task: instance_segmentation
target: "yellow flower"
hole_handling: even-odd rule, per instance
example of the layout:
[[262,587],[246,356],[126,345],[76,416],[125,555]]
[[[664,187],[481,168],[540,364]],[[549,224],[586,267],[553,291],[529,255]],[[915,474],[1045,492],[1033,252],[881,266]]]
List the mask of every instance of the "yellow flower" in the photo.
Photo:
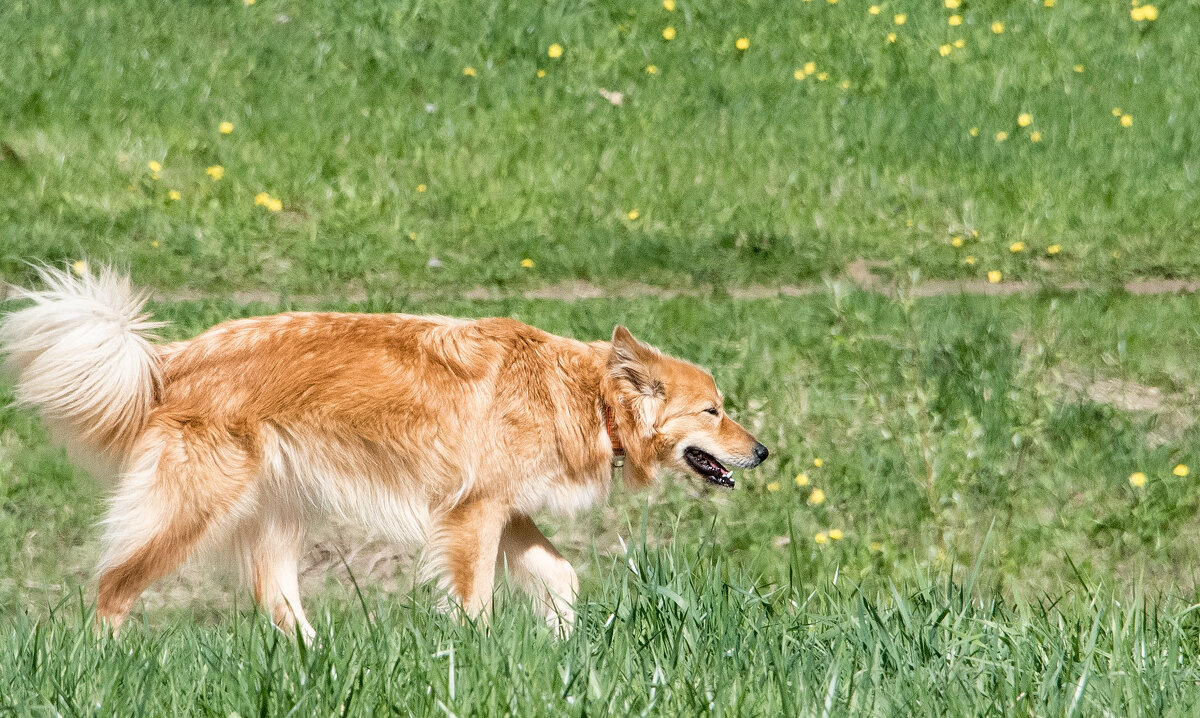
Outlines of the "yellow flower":
[[1043,138],[1041,131],[1034,131],[1030,133],[1029,138],[1031,142],[1036,143],[1041,142]]
[[889,43],[895,43],[897,39],[897,34],[894,32],[890,32],[886,37],[886,41]]
[[955,9],[959,8],[961,4],[961,0],[945,0],[944,4],[947,9]]
[[1001,270],[992,270],[987,272],[987,278],[990,283],[996,284],[1001,282],[1003,277]]
[[965,40],[960,38],[953,41],[953,46],[960,49],[965,47]]
[[816,76],[818,81],[822,81],[822,82],[827,80],[829,76],[827,72],[819,72]]
[[526,268],[533,268],[535,265],[535,261],[529,258],[523,258],[520,263],[521,267]]
[[799,81],[805,79],[806,75],[802,68],[796,68],[793,74],[794,78]]
[[250,6],[255,4],[256,0],[243,0],[245,6]]
[[223,121],[219,123],[218,129],[221,134],[229,134],[233,132],[234,126],[232,122],[227,121]]
[[840,87],[844,90],[846,90],[850,88],[851,84],[849,80],[844,80],[840,83]]
[[474,77],[478,74],[475,68],[471,66],[465,66],[462,71],[463,76],[470,77]]
[[837,4],[838,0],[827,0],[828,4]]
[[1017,121],[1018,125],[1023,128],[1029,126],[1032,122],[1032,117],[1030,113],[1022,113],[1018,115]]
[[968,130],[970,137],[978,137],[980,131],[977,126],[973,126]]
[[160,246],[160,244],[159,240],[152,240],[150,245],[154,248],[156,248]]
[[962,19],[961,15],[955,14],[948,17],[948,24],[953,27],[960,26],[962,23]]
[[804,487],[808,485],[810,481],[809,477],[805,473],[800,473],[796,475],[795,480],[796,487]]
[[254,200],[255,206],[266,206],[272,200],[269,194],[265,192],[261,192],[256,195]]
[[1081,64],[1078,64],[1073,66],[1073,68],[1074,72],[1079,73],[1083,73],[1085,69],[1085,66]]
[[1055,4],[1056,0],[1044,0],[1044,3],[1043,3],[1046,8],[1051,8],[1055,6]]
[[995,140],[998,142],[1002,142],[1008,139],[1008,133],[1005,131],[998,131],[995,136]]
[[1146,21],[1153,21],[1157,19],[1158,15],[1157,8],[1153,5],[1142,5],[1143,17]]
[[949,55],[952,50],[951,46],[948,44],[942,44],[938,49],[940,55],[944,57]]
[[822,489],[817,488],[812,491],[807,500],[810,505],[819,505],[825,501],[826,497]]
[[282,201],[276,198],[271,198],[266,205],[267,209],[272,212],[278,212],[282,210]]
[[151,160],[153,161],[148,162],[148,167],[151,171],[156,173],[162,171],[162,165],[157,161]]
[[884,547],[882,542],[874,541],[869,544],[869,550],[873,553],[881,553]]
[[893,20],[894,20],[894,24],[899,25],[905,25],[907,18],[906,14],[895,14]]
[[827,533],[823,532],[819,532],[815,534],[814,539],[815,542],[822,545],[826,543],[828,539]]
[[1061,252],[1061,246],[1057,244],[1047,246],[1047,254],[1055,255]]
[[778,492],[781,488],[781,483],[774,481],[767,484],[766,488],[768,492]]
[[881,11],[880,7],[876,5],[871,5],[868,10],[869,14],[874,15],[879,15]]
[[646,72],[652,75],[658,73],[658,69],[656,65],[651,64],[646,67]]
[[662,32],[662,37],[668,41],[673,40],[676,36],[676,31],[673,26],[669,26],[664,28]]
[[1025,250],[1026,246],[1023,241],[1016,241],[1011,244],[1009,248],[1010,252],[1015,253],[1020,252]]
[[1003,22],[999,21],[994,21],[991,26],[991,29],[994,34],[1003,34],[1005,30],[1005,26]]
[[80,260],[81,261],[76,261],[72,264],[72,268],[76,275],[81,276],[88,274],[89,270],[88,262]]
[[214,182],[222,179],[225,171],[223,166],[219,165],[215,165],[209,167],[205,170],[206,174],[211,177]]
[[544,78],[546,75],[546,71],[543,69],[538,69],[536,75],[539,78]]
[[828,533],[830,539],[835,540],[841,540],[843,537],[843,532],[839,529],[831,529]]
[[177,190],[171,189],[168,193],[168,199],[171,201],[177,201],[181,199],[181,193]]
[[423,183],[417,185],[415,189],[419,193],[423,193],[427,191],[427,185]]
[[640,216],[640,211],[635,208],[628,211],[627,216],[629,220],[637,220]]
[[550,58],[555,59],[560,58],[563,53],[563,46],[557,43],[552,43],[548,48],[547,53]]
[[735,45],[736,49],[740,51],[744,51],[748,49],[750,45],[750,41],[745,37],[741,37],[736,40]]
[[958,248],[963,246],[963,239],[959,236],[953,236],[951,239],[951,243],[953,247]]
[[812,61],[809,61],[804,64],[804,72],[807,74],[814,74],[816,71],[816,63]]
[[664,9],[670,12],[674,11],[676,6],[675,0],[663,0],[663,5]]
[[813,459],[813,466],[819,468],[823,466],[823,459],[819,457]]
[[407,234],[407,238],[411,241],[418,241],[418,236],[415,231],[409,231]]
[[1132,115],[1128,114],[1123,114],[1120,118],[1120,122],[1121,126],[1127,128],[1133,126],[1133,119]]
[[968,256],[964,259],[964,263],[970,266],[974,266],[976,262],[976,258],[973,256]]
[[1144,473],[1139,471],[1140,472],[1135,472],[1130,475],[1128,480],[1131,485],[1136,488],[1144,487],[1147,481],[1147,477]]
[[1111,112],[1114,117],[1120,117],[1122,113],[1122,109],[1119,107],[1114,107]]
[[1177,464],[1173,470],[1173,474],[1178,477],[1186,477],[1189,473],[1189,469],[1187,465],[1183,464]]

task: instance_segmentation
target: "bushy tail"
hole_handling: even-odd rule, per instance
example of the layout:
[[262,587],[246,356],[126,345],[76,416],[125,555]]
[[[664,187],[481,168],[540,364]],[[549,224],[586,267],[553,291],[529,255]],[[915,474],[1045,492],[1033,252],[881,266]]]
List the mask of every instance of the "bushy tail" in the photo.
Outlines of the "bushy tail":
[[7,315],[0,324],[0,351],[7,355],[6,364],[15,381],[16,404],[36,408],[42,413],[54,438],[66,445],[73,458],[92,468],[118,469],[124,462],[132,443],[144,427],[162,389],[159,359],[148,332],[163,324],[152,322],[144,310],[145,296],[133,293],[129,278],[106,266],[93,275],[83,266],[76,274],[44,266],[38,270],[43,287],[39,289],[15,289],[15,298],[33,300],[33,305]]

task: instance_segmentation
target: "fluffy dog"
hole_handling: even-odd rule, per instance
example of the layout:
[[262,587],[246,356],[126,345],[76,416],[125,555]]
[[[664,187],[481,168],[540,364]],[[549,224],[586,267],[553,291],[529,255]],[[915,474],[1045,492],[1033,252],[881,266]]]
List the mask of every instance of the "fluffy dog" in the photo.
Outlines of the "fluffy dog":
[[507,318],[469,320],[394,314],[291,313],[225,322],[188,341],[155,345],[152,323],[126,277],[108,269],[83,277],[45,267],[38,290],[17,290],[31,305],[5,317],[0,342],[16,382],[16,403],[40,409],[52,438],[65,445],[72,459],[113,483],[98,574],[97,623],[117,629],[141,593],[206,543],[226,547],[244,571],[257,601],[281,629],[315,635],[299,601],[297,566],[308,524],[328,516],[356,522],[397,543],[424,545],[434,573],[468,617],[487,615],[498,562],[533,596],[551,625],[570,630],[577,575],[529,518],[540,510],[571,514],[606,496],[616,465],[624,462],[627,485],[648,486],[662,470],[674,470],[726,488],[735,485],[730,467],[757,467],[769,452],[725,413],[711,374],[690,363],[665,356],[617,325],[610,342],[564,339]]

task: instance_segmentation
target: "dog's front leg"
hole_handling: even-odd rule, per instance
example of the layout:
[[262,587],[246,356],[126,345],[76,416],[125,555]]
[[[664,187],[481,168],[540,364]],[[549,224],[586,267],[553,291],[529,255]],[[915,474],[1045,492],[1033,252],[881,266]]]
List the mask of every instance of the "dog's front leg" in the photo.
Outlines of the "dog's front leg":
[[450,591],[458,601],[465,615],[471,619],[480,618],[486,622],[491,608],[496,560],[501,533],[507,521],[509,513],[508,508],[496,502],[484,500],[469,500],[447,513],[439,539],[444,542],[442,549],[445,561],[445,577]]
[[498,561],[503,562],[509,573],[534,599],[549,624],[560,637],[566,637],[572,630],[575,617],[574,605],[578,591],[578,580],[575,570],[542,533],[528,516],[518,514],[509,521],[501,537]]

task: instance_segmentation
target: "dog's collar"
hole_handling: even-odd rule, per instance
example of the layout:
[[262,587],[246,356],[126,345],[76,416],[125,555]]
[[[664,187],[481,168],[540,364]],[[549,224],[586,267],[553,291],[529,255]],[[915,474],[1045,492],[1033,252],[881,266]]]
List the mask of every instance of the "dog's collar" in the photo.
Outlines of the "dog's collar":
[[624,466],[625,451],[617,433],[612,408],[604,403],[605,427],[613,450],[612,465],[615,469]]

